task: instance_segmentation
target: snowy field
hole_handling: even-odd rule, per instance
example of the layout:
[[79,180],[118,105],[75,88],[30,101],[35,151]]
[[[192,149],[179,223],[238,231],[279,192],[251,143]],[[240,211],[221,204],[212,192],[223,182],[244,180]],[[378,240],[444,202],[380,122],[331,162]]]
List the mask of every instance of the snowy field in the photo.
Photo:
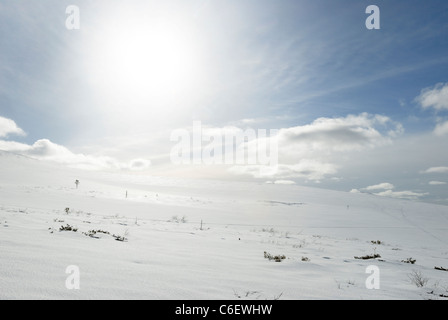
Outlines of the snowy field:
[[[264,300],[285,299],[448,299],[448,257],[448,207],[363,194],[337,192],[292,185],[180,179],[121,174],[79,171],[3,152],[0,156],[0,299],[236,299]],[[78,189],[74,183],[77,178],[80,182]]]

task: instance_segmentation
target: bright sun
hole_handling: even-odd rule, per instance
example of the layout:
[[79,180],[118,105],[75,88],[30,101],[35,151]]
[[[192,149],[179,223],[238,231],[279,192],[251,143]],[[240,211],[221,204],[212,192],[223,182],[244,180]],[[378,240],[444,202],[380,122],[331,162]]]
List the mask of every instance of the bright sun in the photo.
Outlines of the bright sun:
[[185,96],[196,89],[200,81],[200,62],[197,43],[188,28],[177,20],[161,19],[150,21],[133,17],[131,18],[124,16],[117,19],[94,38],[91,45],[92,49],[89,71],[92,80],[103,95],[108,96],[112,99],[124,99],[140,104],[148,102],[159,103],[177,96]]

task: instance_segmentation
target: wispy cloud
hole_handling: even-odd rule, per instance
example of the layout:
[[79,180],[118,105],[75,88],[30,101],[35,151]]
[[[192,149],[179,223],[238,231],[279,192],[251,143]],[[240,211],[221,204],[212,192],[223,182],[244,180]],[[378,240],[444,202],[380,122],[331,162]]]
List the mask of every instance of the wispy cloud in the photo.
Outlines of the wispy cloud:
[[438,181],[431,181],[427,184],[432,185],[444,185],[448,184],[446,182]]
[[444,166],[441,166],[437,167],[431,167],[426,170],[422,171],[422,173],[448,173],[448,167]]
[[365,188],[362,189],[365,190],[370,191],[373,190],[391,190],[395,188],[395,186],[393,184],[389,183],[380,183],[380,184],[369,186]]
[[148,169],[151,165],[151,161],[147,159],[134,159],[130,161],[128,168],[133,171],[140,171]]
[[267,184],[275,184],[288,185],[292,185],[296,184],[294,181],[290,180],[276,180],[274,181],[266,181]]
[[329,176],[337,173],[337,166],[331,163],[326,163],[311,159],[301,159],[298,163],[292,164],[280,164],[274,167],[256,165],[232,166],[227,170],[231,173],[241,175],[249,175],[255,178],[274,179],[291,179],[298,178],[317,182]]

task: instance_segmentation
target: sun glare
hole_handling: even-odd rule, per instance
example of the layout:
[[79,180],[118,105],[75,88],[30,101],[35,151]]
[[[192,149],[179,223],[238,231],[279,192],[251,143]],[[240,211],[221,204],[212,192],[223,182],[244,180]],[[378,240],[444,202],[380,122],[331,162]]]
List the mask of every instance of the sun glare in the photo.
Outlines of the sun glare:
[[191,31],[188,26],[176,20],[165,19],[151,20],[118,18],[111,24],[95,37],[92,42],[92,57],[88,72],[101,94],[112,100],[120,99],[140,104],[151,102],[162,103],[170,100],[174,97],[184,97],[190,95],[199,87],[201,71],[198,46]]

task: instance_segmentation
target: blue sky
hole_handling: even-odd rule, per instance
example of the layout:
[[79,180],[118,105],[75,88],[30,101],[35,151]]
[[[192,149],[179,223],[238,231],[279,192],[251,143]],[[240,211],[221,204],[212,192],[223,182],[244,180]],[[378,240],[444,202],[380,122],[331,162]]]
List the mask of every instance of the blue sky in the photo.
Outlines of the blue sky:
[[[272,181],[287,180],[301,184],[431,201],[447,204],[448,154],[446,143],[448,132],[448,3],[444,1],[321,0],[269,1],[265,0],[125,1],[40,1],[36,3],[20,0],[1,2],[0,10],[0,148],[33,156],[75,164],[122,168],[145,167],[151,162],[149,173],[180,172],[169,167],[170,133],[177,128],[189,128],[195,120],[210,128],[249,127],[256,129],[279,129],[281,170],[271,176],[254,176],[250,167],[231,171],[227,168],[194,168],[195,175]],[[365,27],[366,7],[373,4],[380,8],[380,30],[369,30]],[[69,4],[80,8],[80,30],[68,30],[65,26]]]

